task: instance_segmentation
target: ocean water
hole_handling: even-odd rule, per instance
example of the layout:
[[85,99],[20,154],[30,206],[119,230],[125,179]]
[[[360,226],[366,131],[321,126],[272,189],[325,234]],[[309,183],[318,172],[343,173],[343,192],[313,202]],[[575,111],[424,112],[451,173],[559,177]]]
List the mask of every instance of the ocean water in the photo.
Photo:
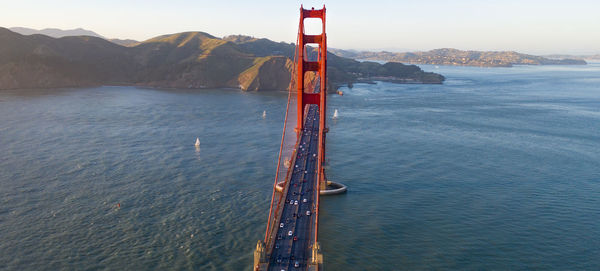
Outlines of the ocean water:
[[[330,121],[327,148],[329,178],[350,186],[347,194],[323,198],[321,207],[320,238],[327,270],[595,270],[600,269],[600,63],[583,66],[519,66],[508,68],[440,67],[422,65],[425,70],[442,73],[449,79],[442,85],[357,84],[351,89],[343,88],[344,96],[330,95],[328,112],[338,109],[339,119]],[[125,87],[104,87],[76,89],[0,91],[0,270],[250,270],[255,242],[264,235],[287,94],[282,92],[243,93],[236,90],[166,90]],[[199,150],[193,145],[197,137],[202,141]]]

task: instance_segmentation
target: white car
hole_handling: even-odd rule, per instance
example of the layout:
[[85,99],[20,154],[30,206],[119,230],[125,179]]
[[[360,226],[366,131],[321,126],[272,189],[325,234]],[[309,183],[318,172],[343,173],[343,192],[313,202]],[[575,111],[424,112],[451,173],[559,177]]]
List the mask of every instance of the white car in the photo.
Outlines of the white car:
[[280,223],[280,228],[283,228],[284,227],[284,223]]
[[288,234],[288,236],[292,236],[293,232],[291,231],[289,231]]
[[296,199],[294,202],[294,205],[298,205],[298,201]]
[[307,217],[308,216],[310,216],[310,212],[308,209],[306,212]]
[[305,197],[303,200],[303,203],[306,203],[307,201],[307,199]]

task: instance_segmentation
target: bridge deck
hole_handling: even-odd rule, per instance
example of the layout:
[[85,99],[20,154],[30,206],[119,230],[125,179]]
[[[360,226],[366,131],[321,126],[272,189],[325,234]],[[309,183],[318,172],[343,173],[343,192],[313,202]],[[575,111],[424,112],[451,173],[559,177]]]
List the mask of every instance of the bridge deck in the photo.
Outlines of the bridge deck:
[[314,213],[316,208],[315,198],[317,175],[316,177],[319,128],[319,114],[317,105],[310,105],[305,120],[304,128],[301,134],[300,141],[297,145],[295,162],[291,169],[293,170],[287,189],[283,208],[276,235],[270,256],[269,270],[306,270],[311,254],[315,224],[315,217]]

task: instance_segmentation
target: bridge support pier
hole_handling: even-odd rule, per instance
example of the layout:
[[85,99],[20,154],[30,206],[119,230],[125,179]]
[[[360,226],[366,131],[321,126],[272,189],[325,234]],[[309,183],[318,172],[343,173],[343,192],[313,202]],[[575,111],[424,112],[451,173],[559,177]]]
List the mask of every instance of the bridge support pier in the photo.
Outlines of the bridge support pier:
[[340,183],[335,182],[327,180],[326,183],[327,184],[323,190],[322,188],[319,192],[321,196],[332,195],[342,194],[346,192],[347,190],[347,186]]
[[321,252],[320,248],[320,244],[317,242],[313,245],[312,254],[308,267],[308,271],[316,271],[323,270],[323,255]]
[[254,270],[267,270],[268,265],[268,261],[266,253],[266,249],[264,241],[258,240],[256,249],[254,253]]

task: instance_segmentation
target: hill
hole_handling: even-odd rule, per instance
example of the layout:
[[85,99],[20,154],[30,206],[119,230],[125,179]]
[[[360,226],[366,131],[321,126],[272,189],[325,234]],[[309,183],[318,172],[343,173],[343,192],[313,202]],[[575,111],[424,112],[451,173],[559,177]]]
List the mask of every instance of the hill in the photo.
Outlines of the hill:
[[139,44],[140,44],[140,42],[135,40],[129,39],[108,39],[108,41],[112,42],[119,45],[129,47],[135,46]]
[[80,28],[69,30],[64,30],[53,28],[48,28],[40,30],[22,27],[12,27],[8,29],[22,35],[33,35],[37,34],[44,35],[55,38],[59,38],[73,36],[90,36],[95,37],[102,38],[119,45],[128,47],[138,45],[139,41],[128,39],[110,39],[106,38],[95,32],[88,30]]
[[568,55],[555,54],[551,55],[545,55],[543,56],[552,59],[563,59],[565,58],[572,59],[587,60],[596,61],[600,60],[600,54],[590,55]]
[[[407,83],[426,83],[437,84],[442,83],[445,79],[443,76],[435,73],[425,72],[415,65],[406,65],[399,63],[386,63],[384,66],[378,63],[366,61],[362,62],[349,58],[341,57],[328,51],[327,57],[328,65],[328,75],[331,89],[343,84],[349,84],[360,81],[370,81],[374,80],[400,82]],[[233,41],[246,51],[259,56],[274,55],[279,55],[294,59],[295,45],[291,43],[275,42],[265,39],[258,39],[250,37],[237,35],[225,37],[224,40]],[[316,52],[313,48],[308,54],[313,54],[313,59]]]
[[0,89],[21,88],[38,88],[67,87],[89,85],[96,85],[107,82],[125,82],[129,80],[128,75],[135,71],[136,67],[131,54],[121,46],[109,42],[103,39],[89,36],[65,37],[57,39],[42,35],[24,36],[0,27]]
[[357,59],[378,60],[384,61],[417,64],[449,65],[470,66],[499,67],[509,67],[513,65],[583,65],[587,64],[584,60],[578,59],[552,59],[544,57],[525,54],[509,51],[465,51],[449,48],[437,49],[424,52],[414,52],[398,53],[382,51],[383,52],[376,52],[360,51],[362,52],[333,49],[332,51],[339,56]]
[[60,38],[68,36],[92,36],[94,37],[105,38],[100,35],[92,31],[80,28],[69,30],[64,30],[53,28],[48,28],[40,30],[22,27],[12,27],[8,29],[10,30],[23,35],[27,35],[40,34],[56,38]]
[[[25,36],[0,27],[0,89],[74,87],[96,85],[130,85],[185,88],[214,88],[223,87],[240,88],[244,90],[286,90],[293,71],[292,57],[295,48],[293,44],[279,43],[264,39],[257,39],[241,36],[237,39],[227,38],[222,39],[203,32],[188,32],[159,36],[130,47],[121,46],[97,37],[85,36],[54,38],[42,35]],[[400,82],[425,83],[441,83],[444,78],[440,75],[424,72],[417,67],[398,63],[382,65],[370,62],[361,62],[329,54],[329,84],[331,89],[339,85],[367,79],[396,80]]]

